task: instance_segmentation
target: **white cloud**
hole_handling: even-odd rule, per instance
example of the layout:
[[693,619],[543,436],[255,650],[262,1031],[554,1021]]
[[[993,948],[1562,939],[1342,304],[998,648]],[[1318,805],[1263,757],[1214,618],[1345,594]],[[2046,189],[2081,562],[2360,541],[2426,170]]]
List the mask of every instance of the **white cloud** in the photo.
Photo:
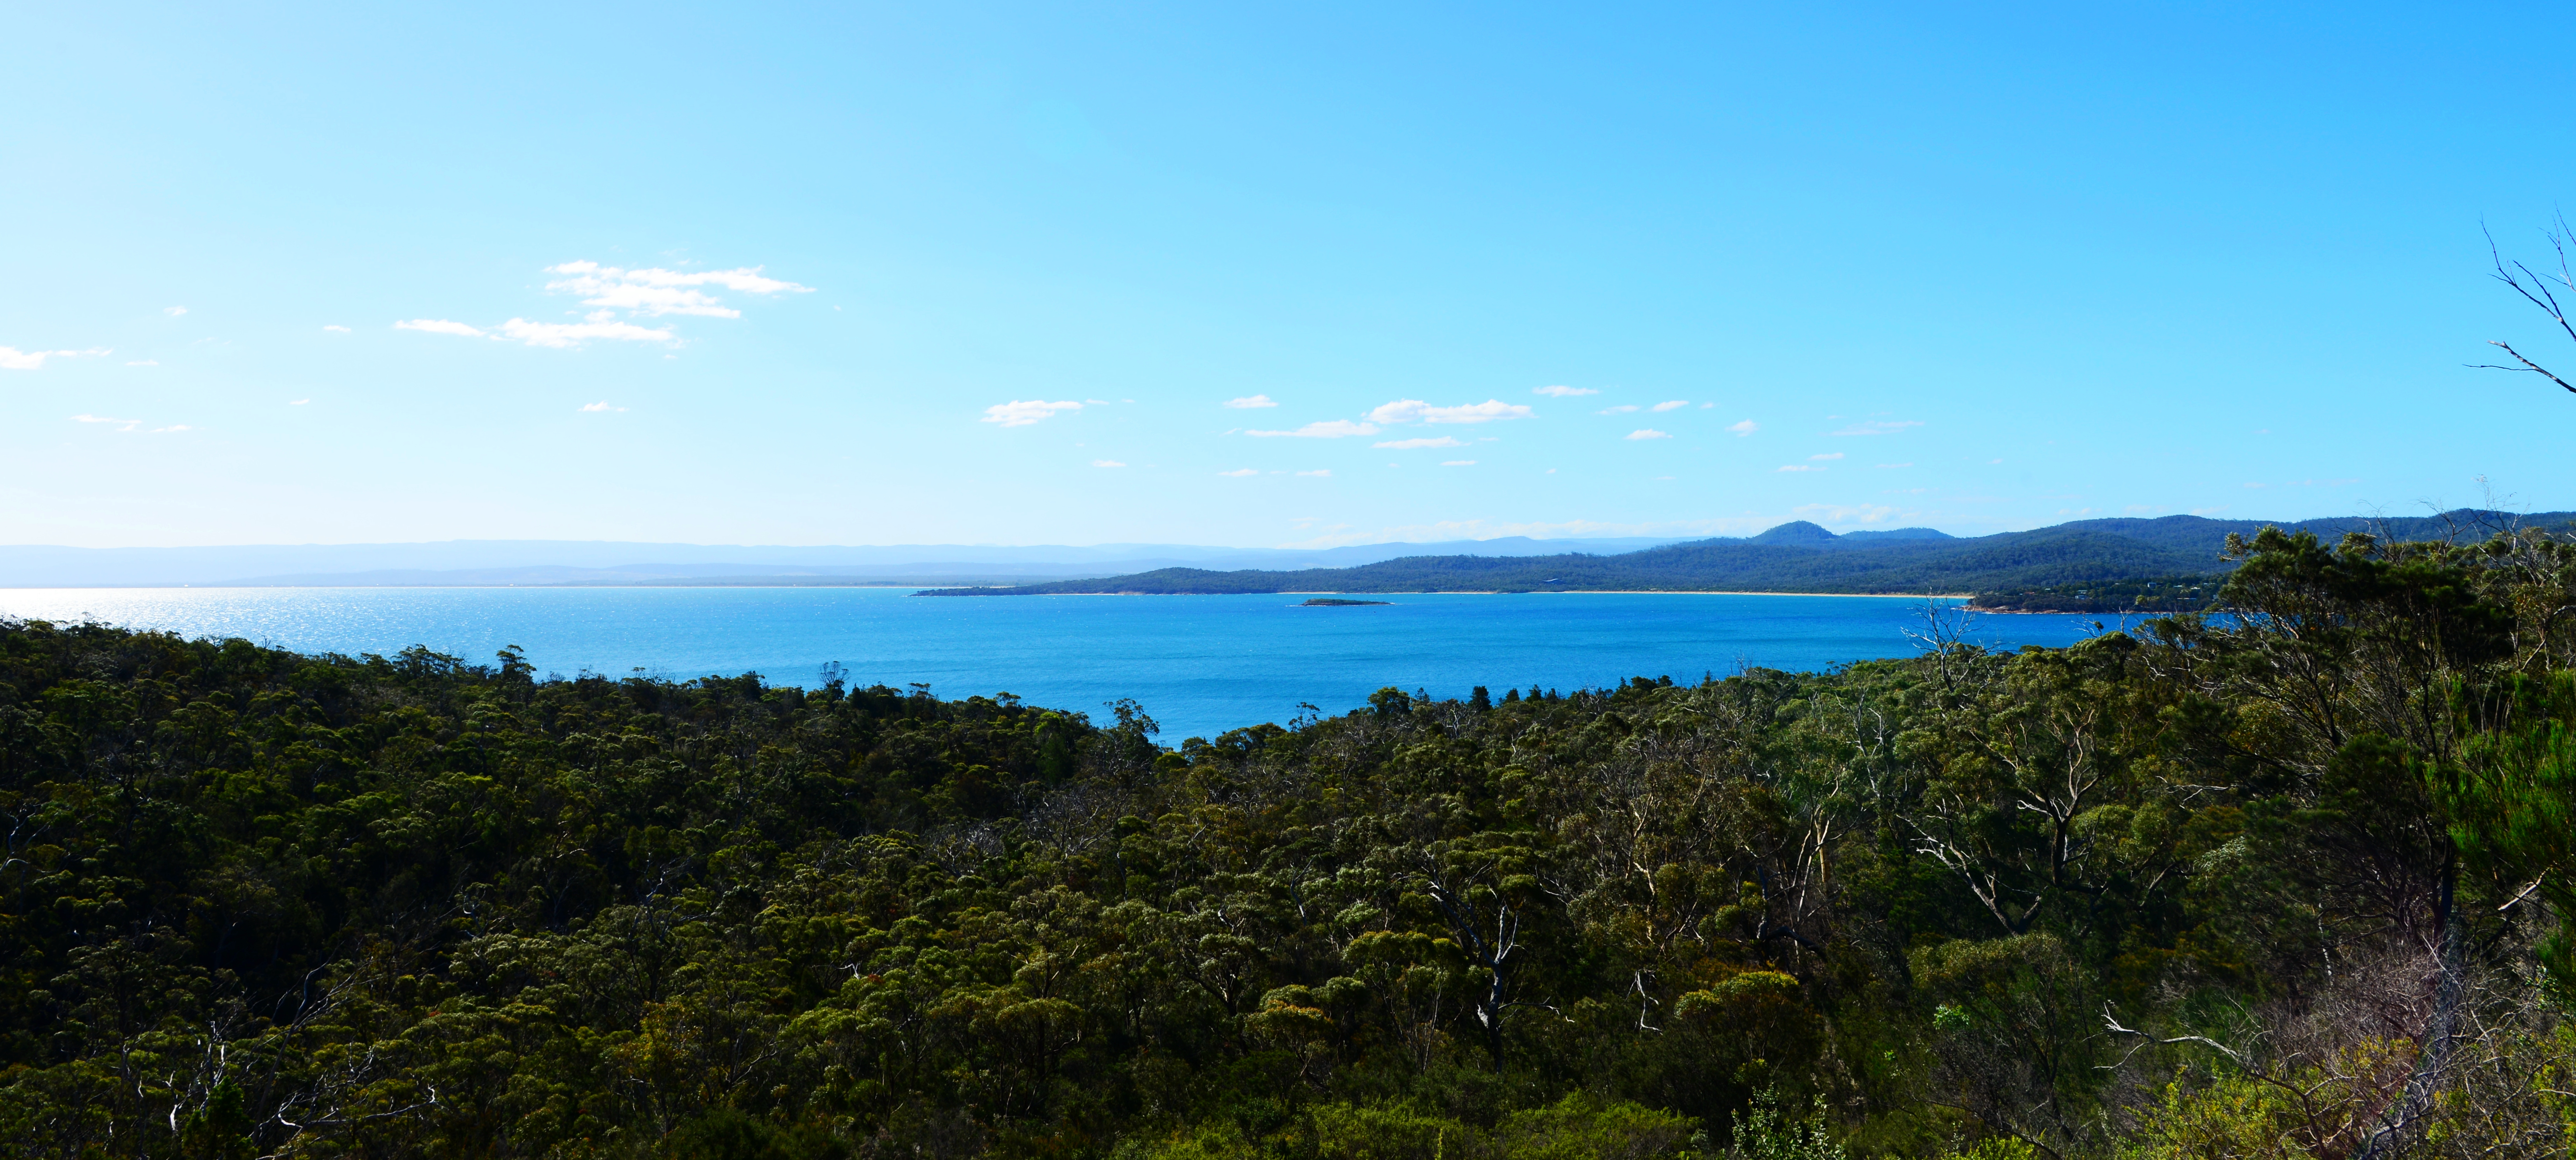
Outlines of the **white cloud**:
[[1641,409],[1634,405],[1619,405],[1597,411],[1597,415],[1614,415],[1634,412]]
[[286,405],[296,406],[300,406],[309,404],[311,398],[292,400]]
[[580,406],[579,412],[589,413],[625,412],[627,408],[618,406],[614,406],[604,400]]
[[1532,393],[1546,396],[1563,398],[1585,396],[1599,393],[1596,389],[1571,387],[1562,385],[1536,387]]
[[1309,540],[1276,545],[1283,548],[1313,549],[1354,544],[1432,542],[1519,536],[1541,539],[1612,536],[1657,536],[1690,537],[1758,532],[1782,522],[1777,515],[1747,513],[1742,516],[1659,522],[1618,523],[1584,520],[1548,523],[1538,522],[1491,523],[1481,520],[1445,521],[1358,531],[1341,524],[1320,528],[1301,526],[1301,530],[1323,533]]
[[164,308],[164,313],[174,317],[184,315],[188,313],[188,308],[184,306],[171,306]]
[[1804,472],[1819,471],[1824,469],[1808,465],[1802,464],[1798,465],[1784,465],[1777,468],[1777,472]]
[[1900,508],[1883,505],[1848,506],[1825,504],[1806,504],[1791,509],[1791,514],[1822,524],[1878,524],[1907,513]]
[[125,365],[130,366],[159,366],[157,360],[148,359],[128,361]]
[[1876,468],[1881,469],[1895,469],[1910,468],[1916,465],[1912,461],[1907,462],[1875,464]]
[[1910,428],[1924,425],[1922,421],[1907,420],[1903,421],[1873,420],[1861,422],[1827,434],[1835,436],[1865,436],[1894,434]]
[[1810,461],[1831,461],[1845,459],[1845,454],[1840,452],[1815,454],[1808,457]]
[[676,314],[738,319],[741,311],[722,305],[719,300],[695,287],[718,286],[739,292],[768,295],[790,292],[809,293],[813,288],[762,276],[760,266],[717,271],[681,272],[658,268],[624,269],[578,260],[546,268],[546,272],[566,276],[546,285],[549,291],[583,295],[582,303],[649,316]]
[[1083,407],[1083,403],[1072,401],[1051,402],[1036,400],[1015,400],[988,407],[982,422],[994,423],[1004,427],[1017,427],[1030,425],[1050,417],[1059,411],[1078,410]]
[[1476,465],[1477,461],[1473,460],[1456,460],[1452,461],[1443,461],[1440,466],[1447,467],[1459,467]]
[[0,346],[0,369],[17,370],[38,370],[48,358],[67,358],[91,356],[103,356],[111,353],[110,348],[93,348],[85,350],[56,350],[22,351],[12,347]]
[[573,347],[590,338],[626,341],[674,342],[678,335],[667,329],[650,329],[629,322],[539,323],[514,317],[499,328],[501,335],[523,341],[526,345],[556,348]]
[[[1107,400],[1092,398],[1088,398],[1084,401],[1087,405],[1102,406],[1110,405]],[[1125,400],[1128,402],[1133,402],[1133,400]]]
[[1688,400],[1670,400],[1653,405],[1651,410],[1655,412],[1665,412],[1686,407],[1690,405]]
[[2189,515],[2205,517],[2220,514],[2229,510],[2231,505],[2219,505],[2214,507],[2194,508],[2190,510]]
[[1759,429],[1759,425],[1750,419],[1746,419],[1731,425],[1725,429],[1740,437],[1745,437],[1754,433]]
[[1128,466],[1125,462],[1106,459],[1092,460],[1092,466],[1099,468],[1123,468]]
[[333,324],[326,324],[321,328],[327,332],[351,333],[351,328],[345,326]]
[[1432,406],[1421,400],[1407,399],[1382,405],[1369,412],[1368,419],[1375,423],[1395,424],[1402,423],[1463,424],[1530,417],[1534,412],[1528,405],[1511,404],[1492,399],[1482,403],[1443,407]]
[[1277,403],[1264,394],[1257,394],[1252,396],[1236,398],[1226,401],[1222,406],[1235,409],[1253,409],[1277,407]]
[[470,337],[484,337],[484,331],[467,324],[450,320],[424,318],[398,321],[393,325],[397,329]]
[[84,423],[118,425],[120,430],[127,431],[135,430],[140,424],[140,420],[98,416],[84,413],[71,416],[72,421]]
[[1713,409],[1715,404],[1712,402],[1705,402],[1700,405],[1701,409]]
[[1294,430],[1246,430],[1245,435],[1256,437],[1336,438],[1374,435],[1379,433],[1379,428],[1370,423],[1341,420],[1316,421]]
[[173,433],[191,431],[192,427],[184,424],[152,429],[149,433]]
[[1453,437],[1443,436],[1434,438],[1415,438],[1374,443],[1372,447],[1383,449],[1410,449],[1464,447],[1470,445]]
[[1319,469],[1310,471],[1298,471],[1293,474],[1303,477],[1330,477],[1332,472],[1328,469]]
[[1669,433],[1652,429],[1637,429],[1623,438],[1632,441],[1642,440],[1667,439],[1672,437]]
[[1219,472],[1219,476],[1237,478],[1256,476],[1261,473],[1256,469],[1245,468],[1231,471]]

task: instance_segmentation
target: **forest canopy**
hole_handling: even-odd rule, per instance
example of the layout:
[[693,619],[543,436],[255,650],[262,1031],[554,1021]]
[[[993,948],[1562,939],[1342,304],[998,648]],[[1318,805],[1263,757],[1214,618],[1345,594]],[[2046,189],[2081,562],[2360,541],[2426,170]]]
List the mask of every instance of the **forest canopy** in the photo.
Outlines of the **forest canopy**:
[[2448,545],[2268,531],[2228,545],[2236,566],[2216,604],[2058,650],[1983,651],[1934,618],[1921,656],[1831,670],[1435,698],[1388,687],[1360,709],[1166,743],[1139,705],[1088,713],[841,681],[541,679],[514,649],[485,666],[431,652],[326,657],[85,624],[0,624],[0,1131],[32,1156],[1351,1158],[2530,1156],[2567,1150],[2576,948],[2564,935],[2576,793],[2576,556],[2538,531]]

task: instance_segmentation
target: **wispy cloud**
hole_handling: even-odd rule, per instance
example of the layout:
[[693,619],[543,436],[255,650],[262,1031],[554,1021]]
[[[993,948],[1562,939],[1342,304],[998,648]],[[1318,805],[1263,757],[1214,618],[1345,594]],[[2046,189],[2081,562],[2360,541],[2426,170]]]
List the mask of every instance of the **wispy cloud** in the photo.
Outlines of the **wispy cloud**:
[[1640,440],[1667,439],[1672,437],[1669,433],[1653,429],[1638,429],[1628,434],[1624,439],[1633,441]]
[[1489,522],[1481,520],[1446,521],[1386,527],[1361,532],[1340,524],[1324,527],[1303,526],[1301,530],[1324,533],[1307,540],[1277,545],[1284,548],[1316,548],[1375,543],[1413,543],[1519,536],[1541,539],[1612,536],[1656,536],[1689,537],[1757,532],[1783,521],[1776,515],[1746,513],[1740,516],[1680,521],[1617,523],[1587,520],[1556,522]]
[[321,328],[327,332],[352,333],[351,328],[345,326],[333,324],[326,324]]
[[1451,461],[1443,461],[1440,465],[1444,467],[1460,467],[1476,465],[1477,461],[1473,460],[1455,460]]
[[1600,393],[1594,388],[1580,388],[1562,385],[1552,385],[1535,388],[1532,393],[1544,396],[1563,398],[1585,396]]
[[591,339],[652,342],[675,342],[679,336],[669,329],[653,329],[622,321],[588,321],[580,323],[539,323],[513,317],[497,329],[503,337],[520,340],[528,345],[556,348],[572,347]]
[[1845,454],[1840,452],[1814,454],[1808,457],[1810,461],[1831,461],[1845,459]]
[[1907,429],[1924,425],[1922,421],[1906,420],[1901,421],[1887,420],[1872,420],[1858,423],[1827,433],[1833,436],[1867,436],[1895,434]]
[[310,398],[306,398],[289,401],[287,405],[294,406],[300,406],[310,404]]
[[1303,477],[1330,477],[1332,473],[1329,469],[1319,469],[1308,471],[1298,471],[1293,474]]
[[596,413],[625,412],[627,408],[613,405],[604,400],[580,406],[578,410],[584,413]]
[[1883,505],[1850,506],[1827,504],[1808,504],[1792,508],[1791,514],[1825,525],[1874,524],[1883,523],[1906,513],[1904,509]]
[[112,353],[110,348],[93,348],[85,350],[52,350],[22,351],[12,347],[0,346],[0,369],[17,370],[39,370],[48,359],[101,356]]
[[184,306],[172,306],[164,308],[164,314],[175,317],[184,315],[188,313],[188,308]]
[[1328,420],[1310,423],[1293,430],[1246,430],[1245,435],[1258,437],[1338,438],[1377,435],[1380,429],[1375,424],[1345,420]]
[[[84,413],[71,416],[71,421],[83,423],[112,425],[121,433],[131,433],[140,430],[143,420],[92,415]],[[193,430],[189,425],[176,424],[168,426],[153,428],[143,433],[178,433]]]
[[750,294],[811,293],[813,288],[767,277],[757,267],[685,272],[656,268],[626,269],[577,260],[546,268],[546,272],[565,276],[547,284],[548,291],[582,295],[582,303],[648,316],[679,314],[738,319],[741,313],[698,288],[714,286]]
[[1443,436],[1405,439],[1381,442],[1373,444],[1373,448],[1386,449],[1413,449],[1463,447],[1470,444],[1452,437]]
[[1725,429],[1740,437],[1747,437],[1759,430],[1759,425],[1750,419],[1746,419],[1730,425]]
[[1798,464],[1794,465],[1783,465],[1777,468],[1777,472],[1807,472],[1824,470],[1823,468],[1805,464]]
[[1482,403],[1453,406],[1433,406],[1421,400],[1408,399],[1387,403],[1372,410],[1367,417],[1373,423],[1391,424],[1414,423],[1447,424],[1468,424],[1528,417],[1534,413],[1528,405],[1506,403],[1492,398]]
[[1280,405],[1265,394],[1257,394],[1252,396],[1235,398],[1227,401],[1222,405],[1228,408],[1243,409],[1271,408]]
[[443,319],[421,318],[398,321],[392,325],[397,329],[470,337],[484,337],[485,331],[464,323]]
[[1118,461],[1107,459],[1098,459],[1091,462],[1093,467],[1100,468],[1126,468],[1128,464]]
[[985,415],[980,421],[1007,427],[1020,427],[1034,424],[1048,418],[1061,411],[1080,410],[1084,404],[1074,401],[1014,400],[985,408]]
[[1671,400],[1654,404],[1650,410],[1660,413],[1688,407],[1690,404],[1688,400]]
[[1256,476],[1261,473],[1256,469],[1244,468],[1235,470],[1216,473],[1223,477],[1239,478]]
[[1598,415],[1613,415],[1636,412],[1641,408],[1635,405],[1618,405],[1594,412]]
[[1910,468],[1916,465],[1912,461],[1907,462],[1875,464],[1875,467],[1879,469],[1895,469]]

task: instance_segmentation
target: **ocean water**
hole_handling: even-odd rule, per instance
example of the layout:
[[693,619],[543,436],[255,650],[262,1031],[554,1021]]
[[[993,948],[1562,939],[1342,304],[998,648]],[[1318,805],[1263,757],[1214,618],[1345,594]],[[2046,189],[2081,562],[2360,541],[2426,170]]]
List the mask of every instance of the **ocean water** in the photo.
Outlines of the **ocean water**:
[[[1804,671],[1919,651],[1904,630],[1923,624],[1923,600],[1872,597],[1651,594],[1396,595],[1383,607],[1301,608],[1302,595],[914,598],[906,588],[636,588],[358,588],[0,589],[0,616],[61,621],[88,620],[319,652],[390,654],[416,644],[487,665],[502,646],[519,644],[540,673],[687,678],[757,672],[776,684],[814,685],[824,664],[838,662],[854,685],[925,683],[944,698],[1009,691],[1035,704],[1094,713],[1116,698],[1133,697],[1162,725],[1165,742],[1296,716],[1302,703],[1339,714],[1386,685],[1462,698],[1472,687],[1578,689],[1646,675],[1689,682],[1754,666]],[[2094,629],[2095,617],[2012,615],[1974,618],[1967,636],[1992,647],[2072,644]]]

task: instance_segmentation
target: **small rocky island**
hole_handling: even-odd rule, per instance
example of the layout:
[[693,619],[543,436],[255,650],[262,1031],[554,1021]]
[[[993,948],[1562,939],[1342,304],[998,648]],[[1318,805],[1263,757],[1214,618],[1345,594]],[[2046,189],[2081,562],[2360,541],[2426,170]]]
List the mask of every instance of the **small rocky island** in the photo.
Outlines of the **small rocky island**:
[[1384,601],[1335,598],[1311,598],[1297,607],[1339,607],[1381,605],[1390,605],[1394,602]]

